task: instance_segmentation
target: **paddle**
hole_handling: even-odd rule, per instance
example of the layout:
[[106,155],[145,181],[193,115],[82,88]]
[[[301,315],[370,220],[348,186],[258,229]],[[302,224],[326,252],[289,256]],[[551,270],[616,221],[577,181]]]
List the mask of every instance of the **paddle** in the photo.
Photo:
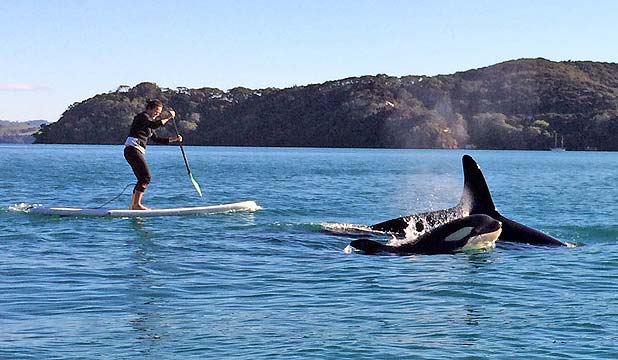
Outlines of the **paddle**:
[[[188,173],[188,174],[193,185],[200,196],[201,198],[202,194],[201,189],[199,185],[195,179],[194,179],[190,169],[189,165],[184,149],[182,142],[181,140],[179,143],[182,154]],[[175,117],[172,118],[174,127],[176,132],[176,135],[179,136],[179,133],[175,119]]]

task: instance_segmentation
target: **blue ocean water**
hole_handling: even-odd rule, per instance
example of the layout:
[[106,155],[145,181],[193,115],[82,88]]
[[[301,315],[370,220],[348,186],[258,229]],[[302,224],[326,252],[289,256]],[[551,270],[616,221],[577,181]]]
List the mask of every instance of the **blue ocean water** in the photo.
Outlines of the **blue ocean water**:
[[[150,207],[192,206],[254,200],[264,209],[254,212],[134,219],[36,216],[20,210],[25,205],[96,207],[117,196],[134,178],[119,146],[41,145],[0,145],[0,359],[140,358],[149,359],[343,359],[618,359],[618,240],[617,201],[618,157],[615,153],[410,150],[186,147],[187,155],[194,175],[205,195],[199,199],[189,180],[178,147],[150,147],[147,156],[154,177],[144,201]],[[353,237],[325,230],[374,223],[410,213],[456,205],[462,189],[461,156],[470,153],[483,169],[498,209],[506,216],[578,246],[565,248],[499,246],[489,251],[426,256],[369,256],[342,251]],[[129,203],[131,187],[109,206],[123,209]]]

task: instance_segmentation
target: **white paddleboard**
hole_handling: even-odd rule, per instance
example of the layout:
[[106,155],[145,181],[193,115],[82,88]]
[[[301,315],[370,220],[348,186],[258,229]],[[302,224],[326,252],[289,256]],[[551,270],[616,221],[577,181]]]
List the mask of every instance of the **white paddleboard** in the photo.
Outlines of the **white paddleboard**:
[[59,207],[33,207],[28,211],[33,214],[52,215],[67,216],[96,216],[119,217],[140,217],[163,216],[173,216],[216,213],[238,211],[256,211],[262,209],[254,200],[234,203],[207,206],[159,209],[141,210],[113,209],[99,208],[81,208]]

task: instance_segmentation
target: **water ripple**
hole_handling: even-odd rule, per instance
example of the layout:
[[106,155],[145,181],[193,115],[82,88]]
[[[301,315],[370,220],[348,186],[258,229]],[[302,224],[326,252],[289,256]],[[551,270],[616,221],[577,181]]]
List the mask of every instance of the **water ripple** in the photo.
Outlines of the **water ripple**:
[[[363,226],[430,207],[450,206],[457,202],[461,186],[460,151],[398,151],[392,150],[191,148],[193,170],[203,183],[205,200],[196,197],[187,179],[176,148],[154,147],[149,155],[157,175],[147,195],[150,204],[157,206],[183,202],[189,205],[255,199],[265,208],[258,213],[139,219],[68,218],[33,216],[19,210],[22,203],[56,205],[66,198],[85,205],[114,197],[131,175],[121,155],[121,147],[41,146],[8,147],[0,153],[3,168],[0,219],[0,358],[61,359],[77,358],[263,359],[437,359],[612,359],[616,358],[618,303],[614,288],[618,278],[618,230],[615,221],[617,190],[610,186],[595,187],[592,179],[602,178],[607,183],[618,176],[618,162],[612,154],[565,154],[559,158],[536,152],[474,152],[487,176],[498,208],[512,218],[575,243],[578,247],[558,249],[500,244],[492,251],[429,256],[368,256],[342,252],[355,235],[345,236],[351,230],[364,232]],[[89,192],[82,191],[84,184],[99,184]],[[115,206],[126,206],[128,199],[121,197]],[[76,171],[85,166],[92,172]]]

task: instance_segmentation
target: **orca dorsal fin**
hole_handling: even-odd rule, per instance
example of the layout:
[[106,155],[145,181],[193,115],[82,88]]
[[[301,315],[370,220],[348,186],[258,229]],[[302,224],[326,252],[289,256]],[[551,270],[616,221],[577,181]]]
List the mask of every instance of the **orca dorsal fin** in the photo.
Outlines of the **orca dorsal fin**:
[[461,198],[458,205],[466,214],[486,214],[491,215],[497,212],[485,179],[480,167],[472,157],[468,155],[464,155],[462,159],[464,178],[464,186]]

